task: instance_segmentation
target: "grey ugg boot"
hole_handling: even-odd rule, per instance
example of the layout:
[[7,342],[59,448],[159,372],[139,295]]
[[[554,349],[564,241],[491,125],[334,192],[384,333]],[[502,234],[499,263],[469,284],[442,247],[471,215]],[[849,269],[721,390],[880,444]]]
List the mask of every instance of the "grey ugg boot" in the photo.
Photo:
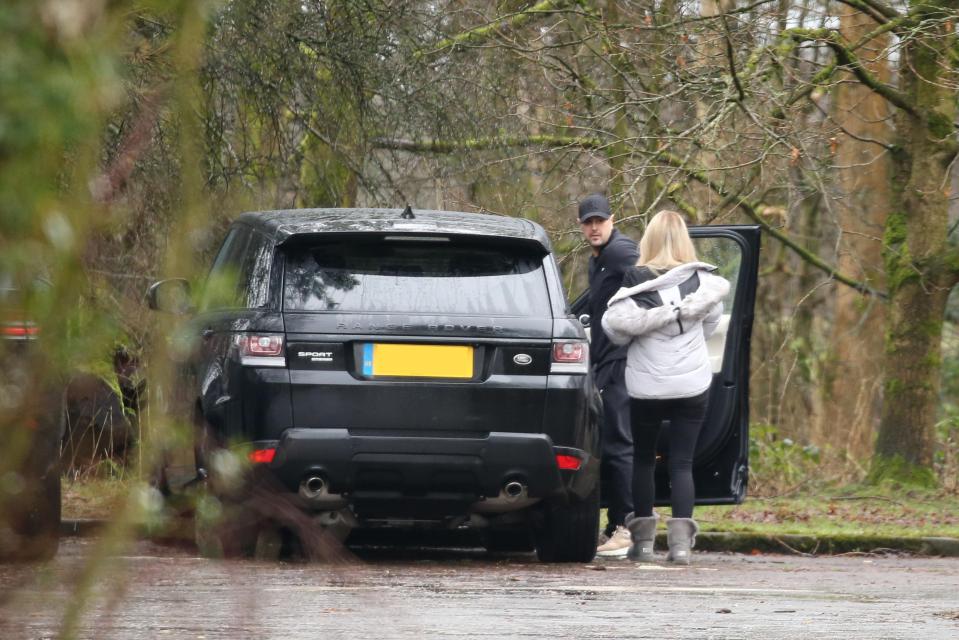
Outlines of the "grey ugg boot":
[[646,517],[634,517],[631,512],[626,518],[625,525],[630,531],[632,543],[627,553],[627,559],[639,562],[652,562],[654,558],[654,544],[658,519],[656,514]]
[[691,550],[695,545],[695,536],[699,529],[697,523],[691,518],[670,518],[667,522],[667,539],[669,550],[666,560],[679,564],[688,565],[690,561]]

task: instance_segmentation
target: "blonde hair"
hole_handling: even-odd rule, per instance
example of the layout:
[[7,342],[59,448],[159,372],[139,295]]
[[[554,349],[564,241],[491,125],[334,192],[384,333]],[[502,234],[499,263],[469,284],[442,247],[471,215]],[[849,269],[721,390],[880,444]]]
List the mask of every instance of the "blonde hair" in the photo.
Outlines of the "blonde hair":
[[639,245],[640,256],[637,266],[645,266],[654,270],[666,270],[682,264],[697,261],[695,250],[686,225],[681,215],[675,211],[663,210],[654,215],[647,225]]

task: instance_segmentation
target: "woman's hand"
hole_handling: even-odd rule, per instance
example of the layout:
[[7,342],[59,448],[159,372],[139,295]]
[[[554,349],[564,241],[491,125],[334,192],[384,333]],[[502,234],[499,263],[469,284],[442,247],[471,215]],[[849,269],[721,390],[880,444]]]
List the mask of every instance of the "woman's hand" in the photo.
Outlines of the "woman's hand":
[[698,320],[703,319],[712,312],[715,306],[720,303],[730,290],[730,283],[723,278],[711,275],[703,279],[699,288],[685,297],[679,304],[679,315],[681,319]]

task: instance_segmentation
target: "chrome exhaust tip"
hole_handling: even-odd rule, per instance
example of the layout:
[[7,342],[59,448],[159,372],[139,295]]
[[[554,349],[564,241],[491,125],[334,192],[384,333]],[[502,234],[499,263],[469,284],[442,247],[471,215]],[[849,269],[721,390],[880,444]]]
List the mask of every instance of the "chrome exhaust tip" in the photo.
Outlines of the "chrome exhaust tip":
[[518,499],[526,494],[528,488],[523,483],[514,480],[506,483],[503,488],[503,494],[507,499],[514,500]]
[[327,485],[325,479],[319,476],[310,476],[302,481],[299,488],[299,494],[303,497],[310,500],[316,499],[327,492]]

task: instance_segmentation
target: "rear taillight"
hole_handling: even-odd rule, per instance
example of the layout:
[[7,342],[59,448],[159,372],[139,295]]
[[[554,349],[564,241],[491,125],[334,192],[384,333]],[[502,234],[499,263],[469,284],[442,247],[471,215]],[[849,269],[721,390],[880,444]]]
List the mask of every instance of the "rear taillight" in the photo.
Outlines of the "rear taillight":
[[556,461],[560,470],[578,470],[582,464],[582,460],[576,456],[564,454],[556,454]]
[[264,449],[258,449],[248,452],[248,460],[254,464],[268,464],[272,462],[276,453],[276,448],[268,448]]
[[559,341],[553,342],[550,373],[587,374],[589,362],[588,344],[584,341]]
[[237,334],[236,339],[241,364],[250,366],[265,367],[286,367],[284,352],[284,340],[282,334]]
[[36,338],[39,333],[39,328],[34,324],[30,322],[8,322],[0,325],[0,333],[4,338],[26,340],[32,339]]

